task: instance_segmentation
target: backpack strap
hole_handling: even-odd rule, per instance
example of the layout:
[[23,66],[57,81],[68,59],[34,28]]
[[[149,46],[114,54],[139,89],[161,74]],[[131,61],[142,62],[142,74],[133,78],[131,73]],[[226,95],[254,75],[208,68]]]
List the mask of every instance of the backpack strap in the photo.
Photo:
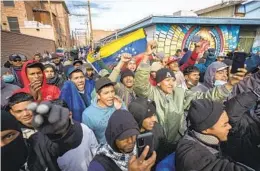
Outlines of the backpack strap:
[[97,155],[92,159],[98,162],[103,166],[106,171],[121,171],[121,170],[116,164],[113,160],[106,156],[101,154],[99,154]]

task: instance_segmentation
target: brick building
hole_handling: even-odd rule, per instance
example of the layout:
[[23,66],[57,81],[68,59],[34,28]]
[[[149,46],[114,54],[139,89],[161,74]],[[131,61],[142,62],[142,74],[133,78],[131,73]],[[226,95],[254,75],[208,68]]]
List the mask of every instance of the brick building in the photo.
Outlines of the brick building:
[[[65,3],[63,0],[50,1],[50,8],[47,0],[29,1],[14,1],[8,0],[10,1],[1,1],[1,14],[2,18],[1,26],[2,30],[15,32],[46,39],[54,40],[56,47],[60,47],[69,49],[71,46],[70,40],[69,21],[68,16],[69,12]],[[52,13],[52,18],[50,14],[50,13]],[[51,17],[53,20],[52,22]]]

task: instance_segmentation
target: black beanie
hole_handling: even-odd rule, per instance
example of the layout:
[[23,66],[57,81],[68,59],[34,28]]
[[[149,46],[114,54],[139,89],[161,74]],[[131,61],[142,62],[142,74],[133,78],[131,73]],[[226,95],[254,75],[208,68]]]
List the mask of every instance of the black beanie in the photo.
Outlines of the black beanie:
[[130,76],[134,77],[134,73],[130,70],[128,69],[126,69],[121,72],[121,76],[120,81],[122,82],[125,77]]
[[217,102],[206,99],[200,99],[196,100],[191,101],[191,105],[188,112],[188,119],[190,120],[191,128],[192,129],[198,132],[200,132],[207,129],[212,127],[216,124],[224,110],[222,103]]
[[108,124],[105,133],[106,140],[107,142],[113,150],[118,151],[117,146],[116,148],[115,141],[116,139],[120,139],[121,140],[129,137],[134,135],[138,135],[139,134],[139,130],[138,125],[131,113],[130,113],[126,110],[116,110],[111,116],[108,122]]
[[174,71],[172,71],[167,68],[163,68],[159,70],[156,72],[156,83],[160,83],[162,81],[166,78],[172,77],[175,78],[175,74],[172,72]]
[[20,132],[21,132],[21,127],[20,129],[19,123],[13,115],[8,112],[4,110],[1,110],[1,131],[10,130],[16,130]]
[[129,112],[133,115],[135,119],[138,124],[139,128],[143,127],[142,126],[143,120],[154,115],[156,112],[156,107],[155,102],[142,97],[138,97],[138,98],[131,102],[128,107]]

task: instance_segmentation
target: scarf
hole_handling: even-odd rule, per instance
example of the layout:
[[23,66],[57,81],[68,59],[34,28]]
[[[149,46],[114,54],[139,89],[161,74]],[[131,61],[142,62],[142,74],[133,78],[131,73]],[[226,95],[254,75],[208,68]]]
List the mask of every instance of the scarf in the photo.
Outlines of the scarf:
[[107,143],[102,145],[98,148],[97,153],[97,154],[101,154],[106,156],[113,160],[119,168],[123,171],[127,171],[128,169],[128,163],[130,159],[133,155],[136,155],[136,146],[133,151],[133,152],[125,154],[123,153],[119,153],[115,152]]

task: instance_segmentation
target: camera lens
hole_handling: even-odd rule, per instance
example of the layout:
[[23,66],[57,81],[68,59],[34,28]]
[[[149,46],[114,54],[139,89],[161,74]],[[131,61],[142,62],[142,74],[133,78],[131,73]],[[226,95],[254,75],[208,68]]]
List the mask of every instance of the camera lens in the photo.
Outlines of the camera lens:
[[138,143],[139,147],[143,147],[145,145],[144,140],[144,138],[140,138],[138,141]]

